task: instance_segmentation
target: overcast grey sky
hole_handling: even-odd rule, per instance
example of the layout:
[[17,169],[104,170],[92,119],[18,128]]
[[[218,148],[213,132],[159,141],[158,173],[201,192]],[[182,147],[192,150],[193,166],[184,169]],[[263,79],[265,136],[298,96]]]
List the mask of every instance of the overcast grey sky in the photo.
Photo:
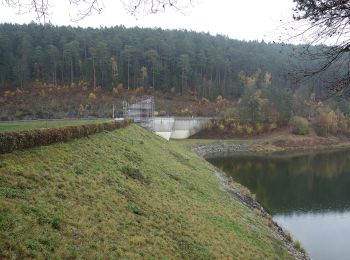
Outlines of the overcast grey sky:
[[[130,27],[136,26],[141,27],[158,27],[170,29],[185,29],[203,32],[208,32],[214,35],[219,34],[225,35],[231,38],[245,40],[254,40],[277,41],[282,32],[283,22],[287,20],[291,20],[293,4],[293,0],[252,0],[248,1],[234,0],[198,0],[194,7],[189,10],[187,15],[169,10],[165,13],[138,15],[137,19],[133,16],[127,13],[120,1],[116,0],[103,0],[104,8],[101,15],[96,14],[77,23],[71,21],[71,18],[75,16],[76,11],[73,6],[69,6],[69,0],[49,0],[52,6],[49,20],[55,25],[69,25],[85,27],[89,26],[93,27],[123,25]],[[0,4],[0,22],[20,23],[28,23],[36,19],[35,13],[20,15],[16,14],[17,10],[6,7]]]

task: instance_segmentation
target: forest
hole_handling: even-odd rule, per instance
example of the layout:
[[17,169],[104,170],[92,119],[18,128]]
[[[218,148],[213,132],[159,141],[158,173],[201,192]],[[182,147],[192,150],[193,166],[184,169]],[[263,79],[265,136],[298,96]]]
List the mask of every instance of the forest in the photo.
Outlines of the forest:
[[0,88],[9,87],[23,87],[32,81],[48,82],[61,85],[77,83],[83,81],[94,87],[99,86],[106,89],[111,89],[120,85],[127,89],[135,89],[141,86],[150,87],[156,90],[165,91],[172,90],[182,94],[189,90],[193,91],[199,96],[209,98],[215,98],[219,95],[232,98],[239,98],[242,94],[242,77],[248,77],[259,72],[258,85],[262,84],[264,76],[268,74],[273,80],[271,84],[292,89],[298,88],[298,80],[291,74],[297,70],[299,61],[296,54],[302,51],[302,46],[298,46],[260,42],[247,42],[230,39],[224,36],[212,36],[206,33],[200,33],[183,30],[171,30],[133,28],[129,29],[122,26],[110,28],[88,29],[47,25],[43,26],[34,23],[26,25],[0,24]]
[[[229,132],[233,128],[245,134],[254,133],[288,124],[293,117],[300,116],[315,124],[321,120],[320,125],[326,125],[322,131],[327,133],[331,131],[327,120],[346,120],[342,127],[347,129],[350,109],[346,94],[329,98],[331,94],[328,82],[337,77],[337,70],[330,70],[312,77],[305,77],[306,72],[315,70],[319,61],[308,57],[306,53],[307,46],[253,41],[249,42],[236,40],[220,35],[213,36],[208,33],[201,33],[184,30],[174,30],[116,27],[99,29],[47,25],[43,26],[33,23],[25,25],[7,24],[0,24],[0,89],[3,93],[0,99],[2,106],[1,118],[6,120],[21,119],[78,117],[95,116],[110,116],[110,107],[116,103],[121,105],[122,98],[132,100],[135,96],[150,93],[158,97],[157,109],[166,114],[189,116],[216,116],[253,123],[245,130],[234,122],[229,123]],[[305,124],[302,118],[294,118],[296,123]],[[214,127],[223,128],[223,123],[214,122]],[[311,48],[323,50],[326,46],[315,46]],[[257,127],[256,123],[268,124]]]

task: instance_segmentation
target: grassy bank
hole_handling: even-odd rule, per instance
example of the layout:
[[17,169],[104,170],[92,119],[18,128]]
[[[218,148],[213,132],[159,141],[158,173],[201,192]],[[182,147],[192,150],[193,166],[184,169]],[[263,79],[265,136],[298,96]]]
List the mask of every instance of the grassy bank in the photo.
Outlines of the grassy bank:
[[108,122],[108,119],[96,119],[92,120],[82,119],[74,119],[70,120],[69,119],[65,120],[39,120],[17,121],[6,121],[0,122],[0,132],[19,131],[34,129],[48,128],[52,128],[71,126],[77,126],[87,124],[94,124],[99,123]]
[[203,161],[184,148],[181,143],[169,143],[134,125],[108,133],[102,133],[65,143],[31,149],[24,151],[0,155],[0,258],[43,258],[106,258],[110,257],[145,258],[200,258],[283,259],[293,258],[283,249],[282,242],[275,238],[268,226],[268,221],[232,198],[229,194],[220,189],[219,181]]

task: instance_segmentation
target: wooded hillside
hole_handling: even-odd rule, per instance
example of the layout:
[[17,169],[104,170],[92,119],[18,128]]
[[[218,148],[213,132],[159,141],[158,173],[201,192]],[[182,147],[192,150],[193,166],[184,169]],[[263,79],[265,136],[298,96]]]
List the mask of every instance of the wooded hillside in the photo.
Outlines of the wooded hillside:
[[133,89],[143,86],[163,91],[175,91],[181,94],[188,90],[195,92],[198,96],[209,98],[215,98],[219,95],[234,98],[242,96],[243,82],[255,80],[258,85],[263,83],[264,79],[268,78],[272,79],[272,85],[296,89],[300,84],[290,73],[295,71],[298,61],[295,54],[301,51],[302,46],[297,46],[258,42],[246,42],[235,40],[222,36],[213,36],[209,34],[174,30],[127,28],[122,26],[110,28],[88,29],[68,27],[42,26],[33,23],[28,25],[20,25],[4,24],[0,25],[0,87],[22,87],[31,82],[37,81],[63,85],[75,83],[86,84],[90,86],[100,86],[107,89],[119,86],[129,89]]

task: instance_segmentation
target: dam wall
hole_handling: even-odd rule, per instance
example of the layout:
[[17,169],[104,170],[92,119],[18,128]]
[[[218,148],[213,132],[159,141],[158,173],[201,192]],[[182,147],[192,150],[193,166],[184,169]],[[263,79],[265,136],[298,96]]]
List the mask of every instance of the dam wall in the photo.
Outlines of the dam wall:
[[206,123],[210,120],[210,118],[198,117],[192,118],[194,117],[154,117],[152,124],[152,130],[158,135],[168,140],[173,139],[185,139],[195,134],[204,128]]

